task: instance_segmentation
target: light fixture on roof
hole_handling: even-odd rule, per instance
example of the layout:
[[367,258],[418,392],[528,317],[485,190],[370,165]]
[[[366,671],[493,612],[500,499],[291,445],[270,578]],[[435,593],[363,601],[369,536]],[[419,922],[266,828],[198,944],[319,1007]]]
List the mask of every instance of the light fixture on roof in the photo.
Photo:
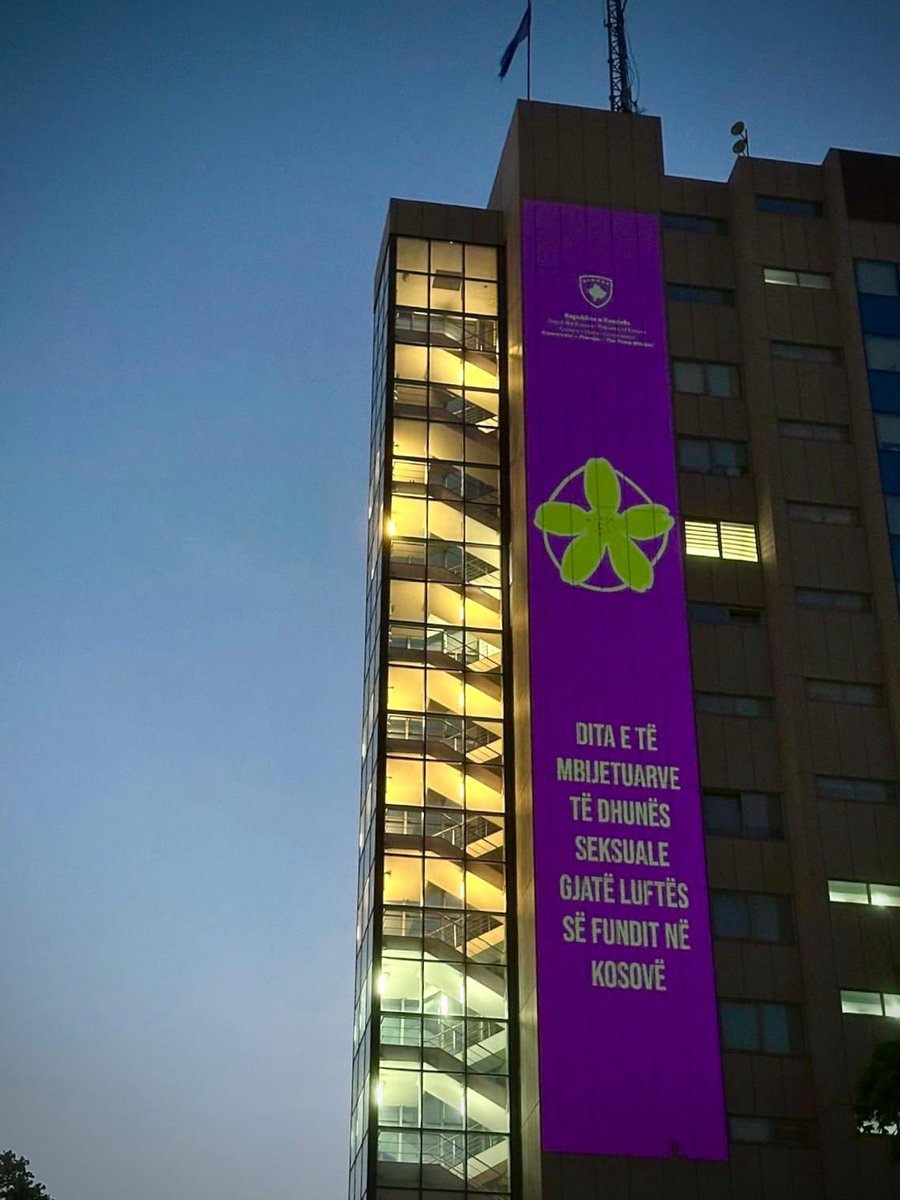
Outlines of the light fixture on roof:
[[730,133],[737,138],[732,147],[734,153],[739,156],[749,156],[749,132],[744,122],[738,120],[730,127]]

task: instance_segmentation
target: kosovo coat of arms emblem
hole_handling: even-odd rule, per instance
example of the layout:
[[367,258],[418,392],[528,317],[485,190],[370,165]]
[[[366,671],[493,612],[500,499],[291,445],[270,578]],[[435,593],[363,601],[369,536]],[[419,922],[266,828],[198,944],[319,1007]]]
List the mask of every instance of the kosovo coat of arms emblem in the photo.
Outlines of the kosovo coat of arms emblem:
[[580,275],[579,280],[579,287],[582,298],[594,308],[601,308],[608,304],[613,295],[613,280],[609,277],[598,275]]

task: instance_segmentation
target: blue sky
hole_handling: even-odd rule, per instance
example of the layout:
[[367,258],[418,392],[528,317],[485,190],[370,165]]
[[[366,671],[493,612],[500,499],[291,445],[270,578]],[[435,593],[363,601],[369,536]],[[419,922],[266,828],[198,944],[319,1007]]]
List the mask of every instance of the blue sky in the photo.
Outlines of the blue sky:
[[[389,195],[484,204],[515,98],[525,90],[522,55],[501,85],[496,61],[521,18],[522,0],[461,0],[445,5],[398,0],[240,0],[7,0],[0,15],[3,126],[0,369],[3,683],[0,699],[0,1014],[0,1143],[26,1155],[57,1200],[332,1200],[343,1195],[347,1138],[372,270]],[[732,165],[730,122],[746,120],[756,154],[818,162],[831,144],[898,154],[900,7],[888,1],[635,0],[628,8],[644,107],[663,118],[668,170],[723,179]],[[534,98],[603,107],[608,93],[600,2],[534,0]]]

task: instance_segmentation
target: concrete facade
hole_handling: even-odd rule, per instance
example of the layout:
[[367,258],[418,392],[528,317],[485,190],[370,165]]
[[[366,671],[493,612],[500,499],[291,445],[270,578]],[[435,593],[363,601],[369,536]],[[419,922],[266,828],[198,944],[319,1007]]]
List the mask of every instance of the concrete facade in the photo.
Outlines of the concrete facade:
[[[511,958],[512,1194],[527,1200],[848,1200],[885,1200],[900,1195],[900,1167],[891,1165],[884,1138],[857,1134],[852,1109],[853,1086],[876,1044],[900,1034],[896,1019],[845,1010],[841,992],[900,994],[900,907],[830,900],[829,880],[900,886],[900,809],[897,794],[900,741],[900,628],[897,572],[885,502],[894,462],[876,430],[854,260],[900,264],[900,160],[831,150],[821,167],[741,157],[726,184],[666,176],[659,120],[534,102],[519,102],[486,210],[393,200],[381,260],[398,236],[504,247],[505,286],[501,288],[505,536],[512,587],[507,589],[506,719],[515,751],[507,770],[507,811],[515,826],[509,855],[509,910],[517,915]],[[674,363],[736,367],[739,396],[672,388],[678,437],[746,447],[735,470],[684,468],[679,475],[683,517],[753,524],[758,530],[758,563],[686,556],[695,692],[714,697],[756,697],[768,702],[757,717],[727,714],[711,706],[697,711],[701,779],[711,807],[706,843],[710,893],[781,897],[791,915],[783,937],[716,936],[715,971],[719,998],[792,1006],[802,1020],[802,1042],[787,1053],[722,1048],[726,1103],[734,1131],[727,1164],[541,1154],[529,753],[528,611],[519,581],[525,580],[524,424],[527,367],[522,336],[519,207],[524,198],[663,214],[665,283],[719,294],[725,302],[668,301],[668,350]],[[745,796],[768,797],[776,816],[765,834],[716,824],[714,807],[743,806]],[[372,1151],[356,1193],[388,1200],[455,1193],[380,1182]],[[766,282],[765,269],[816,281],[807,286]],[[375,1111],[365,1127],[372,1138],[379,1122]]]

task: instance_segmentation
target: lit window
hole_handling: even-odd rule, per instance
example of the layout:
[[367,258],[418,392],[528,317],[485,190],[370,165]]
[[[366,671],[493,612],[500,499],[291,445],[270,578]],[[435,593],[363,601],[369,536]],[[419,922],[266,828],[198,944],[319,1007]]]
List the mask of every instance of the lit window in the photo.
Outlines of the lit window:
[[672,301],[712,305],[734,305],[734,292],[730,289],[724,289],[677,283],[667,283],[666,288],[666,295],[668,300]]
[[756,206],[758,211],[790,215],[812,217],[821,217],[823,212],[823,206],[821,202],[807,199],[758,194],[756,198]]
[[897,799],[896,784],[892,781],[816,775],[815,782],[816,798],[858,802],[885,803],[895,803]]
[[869,369],[894,372],[900,372],[900,338],[870,335],[864,337],[867,361]]
[[787,270],[769,267],[764,267],[764,281],[768,284],[829,290],[831,286],[830,275],[803,271]]
[[859,521],[859,510],[853,507],[801,502],[788,502],[787,507],[788,516],[794,520],[823,524],[840,525],[857,525]]
[[848,903],[868,905],[879,907],[900,907],[900,887],[894,885],[869,883],[843,880],[828,880],[829,900],[835,903]]
[[840,352],[838,348],[811,344],[772,340],[771,345],[771,354],[776,358],[819,363],[838,363],[840,359]]
[[751,525],[726,522],[720,522],[720,531],[722,551],[722,558],[745,561],[758,561],[758,553],[755,527]]
[[889,262],[858,260],[855,265],[857,285],[859,292],[872,295],[895,296],[900,295],[897,266]]
[[397,266],[398,270],[421,272],[428,273],[428,240],[397,237]]
[[684,524],[685,530],[685,545],[687,555],[717,558],[721,557],[718,526],[715,522],[692,521],[686,520]]
[[869,884],[870,903],[877,907],[900,907],[900,887],[895,885],[879,884]]
[[849,426],[841,424],[788,420],[779,420],[778,429],[781,436],[798,439],[802,439],[837,442],[848,442],[850,438]]
[[884,1006],[882,993],[878,992],[842,989],[840,993],[841,1005],[841,1012],[847,1014],[879,1016],[884,1016]]
[[757,562],[759,557],[755,526],[728,522],[718,522],[687,520],[684,523],[686,554],[695,556]]
[[497,253],[496,248],[489,246],[465,245],[465,273],[467,277],[488,280],[497,280]]
[[847,903],[868,905],[870,903],[867,884],[850,881],[834,880],[828,880],[828,886],[829,900],[836,903]]
[[882,689],[875,685],[841,681],[814,679],[806,679],[806,693],[809,700],[873,706],[883,703]]

